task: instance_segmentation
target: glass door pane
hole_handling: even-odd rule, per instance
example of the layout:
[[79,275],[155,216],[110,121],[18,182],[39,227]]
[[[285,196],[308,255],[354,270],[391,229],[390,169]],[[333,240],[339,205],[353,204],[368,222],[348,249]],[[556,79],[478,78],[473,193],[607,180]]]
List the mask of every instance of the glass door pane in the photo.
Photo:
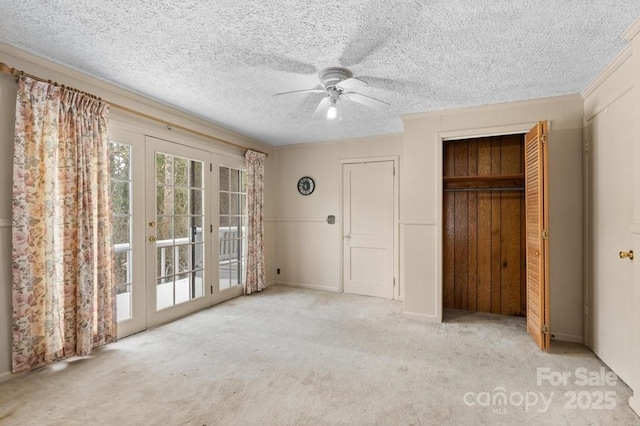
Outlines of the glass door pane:
[[203,206],[204,192],[204,162],[156,151],[155,156],[157,238],[156,243],[156,278],[157,282],[156,297],[156,309],[160,310],[204,296],[204,266],[203,262],[204,246],[203,230],[204,212]]
[[245,280],[246,232],[247,217],[246,212],[246,171],[239,169],[223,166],[219,166],[218,174],[219,194],[219,208],[218,245],[219,251],[218,255],[219,269],[219,291],[243,285]]
[[210,154],[204,151],[153,138],[146,137],[146,150],[147,196],[146,200],[147,220],[146,226],[147,252],[147,313],[149,326],[163,323],[211,305],[211,277],[211,262],[204,261],[210,250],[212,225],[209,192],[210,180],[204,176],[210,174]]
[[146,329],[147,297],[145,278],[145,205],[135,200],[144,199],[145,187],[145,177],[144,172],[145,152],[144,137],[114,126],[110,131],[110,177],[112,201],[113,231],[112,238],[114,246],[116,293],[116,316],[118,324],[118,339]]
[[113,217],[113,239],[115,254],[116,281],[117,321],[120,322],[131,319],[133,315],[132,284],[133,280],[132,265],[132,205],[131,201],[132,187],[131,161],[132,155],[132,145],[110,142],[110,149],[111,185]]

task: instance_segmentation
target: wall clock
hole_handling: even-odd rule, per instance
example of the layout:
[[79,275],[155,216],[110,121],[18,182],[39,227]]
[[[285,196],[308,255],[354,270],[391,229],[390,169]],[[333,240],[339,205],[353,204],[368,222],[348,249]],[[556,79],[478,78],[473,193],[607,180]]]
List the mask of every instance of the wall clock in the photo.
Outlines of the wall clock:
[[314,191],[315,187],[315,183],[313,179],[310,177],[306,176],[299,179],[297,186],[299,193],[306,196],[306,195],[310,195]]

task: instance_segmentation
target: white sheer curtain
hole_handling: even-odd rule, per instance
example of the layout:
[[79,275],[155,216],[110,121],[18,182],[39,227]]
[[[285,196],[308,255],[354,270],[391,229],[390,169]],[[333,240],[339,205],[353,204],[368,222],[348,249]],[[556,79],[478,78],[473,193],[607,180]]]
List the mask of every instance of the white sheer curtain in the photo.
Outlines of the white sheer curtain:
[[261,291],[265,286],[265,280],[264,235],[264,227],[263,223],[264,219],[263,209],[264,197],[264,162],[267,155],[249,150],[245,156],[247,164],[247,197],[248,219],[248,229],[247,274],[245,288],[245,294],[249,294]]

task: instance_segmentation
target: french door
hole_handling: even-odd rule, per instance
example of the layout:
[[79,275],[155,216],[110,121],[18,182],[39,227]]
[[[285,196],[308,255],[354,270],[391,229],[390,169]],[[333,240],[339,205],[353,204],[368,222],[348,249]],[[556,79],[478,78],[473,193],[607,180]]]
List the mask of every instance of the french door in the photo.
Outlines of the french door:
[[211,187],[216,189],[217,194],[212,197],[211,208],[214,218],[214,224],[212,228],[212,242],[216,245],[213,255],[213,283],[211,287],[213,304],[225,301],[243,294],[246,274],[247,228],[247,210],[246,206],[247,184],[245,165],[245,161],[216,155],[212,155]]
[[151,326],[166,322],[211,305],[210,286],[206,285],[212,272],[211,263],[205,260],[211,256],[210,237],[211,211],[208,199],[210,192],[210,153],[200,150],[153,138],[146,137],[146,245],[147,325]]
[[240,157],[227,157],[114,127],[110,129],[111,143],[111,179],[114,225],[113,237],[116,263],[118,336],[123,337],[243,294],[246,272],[247,222],[245,161]]
[[117,128],[110,128],[110,137],[111,185],[114,226],[113,235],[116,268],[116,309],[118,325],[118,338],[123,337],[146,329],[146,305],[145,266],[145,242],[144,227],[140,226],[144,221],[144,181],[145,177],[144,160],[145,155],[144,144],[144,136]]

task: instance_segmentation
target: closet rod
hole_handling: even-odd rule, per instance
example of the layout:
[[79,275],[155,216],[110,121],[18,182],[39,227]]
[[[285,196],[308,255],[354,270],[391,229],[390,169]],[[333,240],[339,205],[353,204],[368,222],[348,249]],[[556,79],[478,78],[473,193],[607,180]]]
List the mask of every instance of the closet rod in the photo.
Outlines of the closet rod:
[[469,192],[490,191],[522,191],[526,188],[522,187],[489,187],[487,188],[446,188],[442,191],[447,192]]
[[[176,129],[214,141],[238,148],[248,150],[252,150],[263,154],[268,157],[268,153],[253,148],[249,148],[245,146],[218,138],[210,135],[187,127],[172,123],[166,121],[158,118],[112,102],[105,100],[110,106],[119,110],[151,120],[162,124],[170,130],[172,129]],[[21,76],[26,76],[38,81],[45,82],[67,88],[76,92],[82,93],[98,99],[102,99],[94,95],[45,79],[8,66],[8,65],[0,61],[0,73],[8,74],[18,78]]]

